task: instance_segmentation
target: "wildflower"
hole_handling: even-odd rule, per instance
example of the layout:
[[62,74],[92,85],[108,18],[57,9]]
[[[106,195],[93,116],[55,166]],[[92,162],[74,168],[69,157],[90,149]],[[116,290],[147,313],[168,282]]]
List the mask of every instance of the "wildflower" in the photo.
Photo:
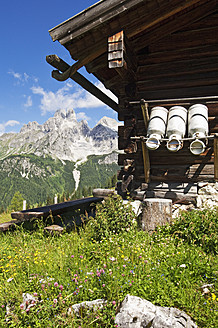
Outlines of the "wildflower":
[[212,300],[215,301],[216,299],[216,295],[213,293],[211,293]]
[[181,264],[180,267],[182,268],[186,268],[186,265],[185,264]]
[[103,284],[102,287],[105,287],[105,284]]
[[80,258],[83,259],[83,257],[84,256],[80,255]]
[[74,255],[71,255],[71,258],[74,258]]
[[62,292],[63,290],[63,286],[61,285],[60,284],[59,288]]
[[54,284],[54,287],[58,287],[58,283],[56,281]]
[[112,305],[116,305],[116,301],[112,301]]
[[20,307],[20,309],[24,309],[24,304],[21,304]]
[[59,301],[56,299],[54,299],[53,302],[55,304]]
[[11,282],[13,279],[14,278],[11,278],[7,279],[7,282]]
[[108,258],[112,261],[116,261],[116,259],[117,258],[113,257]]
[[35,291],[33,295],[36,297],[38,295]]

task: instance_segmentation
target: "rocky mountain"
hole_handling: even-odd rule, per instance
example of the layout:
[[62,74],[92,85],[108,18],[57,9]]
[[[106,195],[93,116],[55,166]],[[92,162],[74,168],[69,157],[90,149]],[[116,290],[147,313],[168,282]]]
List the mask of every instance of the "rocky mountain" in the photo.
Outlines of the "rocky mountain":
[[54,197],[55,194],[67,193],[72,195],[77,192],[77,197],[81,197],[81,193],[84,188],[106,186],[108,182],[118,169],[117,160],[117,144],[118,138],[117,134],[118,124],[116,120],[110,118],[104,117],[91,130],[86,121],[77,122],[75,113],[72,109],[67,111],[61,110],[57,112],[43,124],[41,125],[36,122],[30,122],[22,127],[19,133],[6,133],[0,137],[0,177],[1,181],[0,196],[0,206],[7,207],[10,203],[13,196],[16,191],[20,192],[29,204],[45,203],[46,199]]
[[86,121],[77,121],[75,113],[73,109],[67,110],[69,111],[61,110],[57,111],[54,116],[48,119],[45,123],[41,125],[36,122],[30,122],[22,127],[19,133],[15,134],[11,133],[2,135],[0,138],[0,159],[3,159],[13,154],[28,154],[33,153],[38,156],[49,156],[63,160],[67,160],[75,162],[79,160],[85,160],[90,155],[98,155],[107,154],[117,150],[117,134],[118,122],[115,120],[110,118],[104,117],[97,123],[95,127],[91,129]]

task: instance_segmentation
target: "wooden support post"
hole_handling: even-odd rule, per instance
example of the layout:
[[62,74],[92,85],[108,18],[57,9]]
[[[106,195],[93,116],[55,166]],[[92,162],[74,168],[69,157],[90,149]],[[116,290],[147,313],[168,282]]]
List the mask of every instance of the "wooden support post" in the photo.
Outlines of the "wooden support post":
[[146,130],[147,132],[148,123],[149,119],[148,108],[148,103],[143,99],[141,99],[140,103],[142,111],[144,121]]
[[141,143],[142,147],[143,159],[144,164],[144,168],[145,182],[148,183],[149,183],[150,179],[150,165],[149,154],[148,149],[147,149],[145,144],[143,140]]
[[142,221],[142,229],[147,231],[150,232],[154,231],[157,226],[159,225],[163,225],[171,221],[172,217],[172,201],[173,200],[169,199],[168,199],[146,198],[143,202]]
[[[141,142],[142,147],[143,157],[144,166],[145,182],[148,183],[150,179],[150,165],[149,154],[148,150],[145,145],[144,141]],[[143,98],[140,102],[142,112],[145,126],[146,132],[147,132],[148,123],[149,119],[148,108],[148,103],[143,100]]]
[[214,138],[214,177],[215,181],[218,181],[218,134],[216,134]]

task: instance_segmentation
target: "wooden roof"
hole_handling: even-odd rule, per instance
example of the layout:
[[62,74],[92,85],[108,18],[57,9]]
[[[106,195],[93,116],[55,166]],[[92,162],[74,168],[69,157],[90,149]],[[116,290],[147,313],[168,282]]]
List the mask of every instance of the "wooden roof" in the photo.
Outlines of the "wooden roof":
[[[55,27],[49,31],[53,41],[57,40],[64,45],[76,62],[75,71],[84,65],[88,72],[93,74],[118,97],[121,105],[125,100],[154,99],[197,96],[218,95],[218,9],[217,0],[102,0],[75,16]],[[124,61],[122,67],[109,68],[108,61],[108,37],[112,36],[121,31],[124,33],[124,43],[123,50]]]

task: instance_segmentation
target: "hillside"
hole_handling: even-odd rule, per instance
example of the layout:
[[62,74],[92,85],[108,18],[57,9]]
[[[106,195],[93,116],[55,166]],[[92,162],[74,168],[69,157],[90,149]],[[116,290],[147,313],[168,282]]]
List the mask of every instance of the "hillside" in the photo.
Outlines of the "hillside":
[[117,160],[117,128],[118,124],[115,120],[104,117],[91,129],[85,121],[77,121],[73,109],[66,111],[61,110],[55,113],[55,115],[41,125],[36,122],[31,122],[23,126],[19,133],[10,133],[0,136],[0,176],[2,184],[0,191],[0,207],[7,208],[15,192],[19,191],[30,205],[46,202],[47,198],[52,198],[57,194],[67,193],[71,196],[78,188],[78,195],[80,195],[83,188],[106,186],[108,179],[114,175],[118,169]]

